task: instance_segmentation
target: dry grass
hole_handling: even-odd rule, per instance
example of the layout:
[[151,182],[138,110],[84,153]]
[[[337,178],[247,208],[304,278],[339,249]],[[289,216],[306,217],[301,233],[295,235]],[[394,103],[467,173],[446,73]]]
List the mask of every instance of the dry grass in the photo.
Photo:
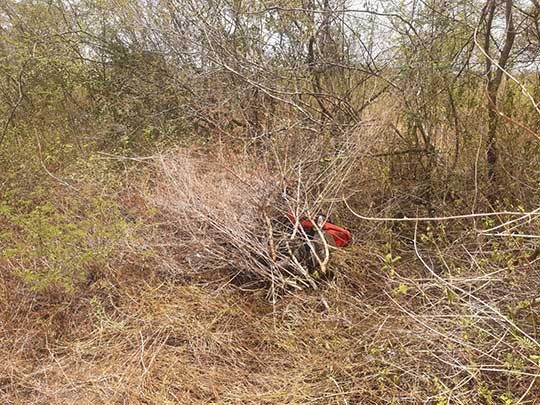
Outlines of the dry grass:
[[[366,315],[364,303],[353,295],[345,294],[341,287],[346,281],[339,280],[325,288],[323,293],[303,293],[287,297],[273,307],[265,298],[264,292],[244,293],[230,286],[221,288],[219,284],[197,285],[180,285],[141,273],[126,279],[108,279],[93,287],[87,298],[81,299],[78,310],[85,313],[85,324],[92,327],[83,331],[72,323],[72,336],[60,337],[40,346],[42,352],[39,359],[26,358],[23,351],[2,347],[10,365],[26,365],[6,370],[3,385],[4,399],[8,401],[63,403],[127,402],[172,403],[280,403],[333,402],[337,399],[377,397],[378,389],[365,382],[376,377],[375,369],[363,367],[376,360],[368,358],[365,348],[375,335],[382,336],[375,317]],[[10,331],[24,339],[32,338],[32,332]],[[366,274],[358,273],[356,282],[366,284]],[[27,351],[36,356],[37,345]],[[372,290],[371,295],[377,297],[377,292]]]
[[[381,253],[372,245],[371,254],[358,247],[339,258],[341,271],[335,279],[318,290],[290,294],[273,305],[267,300],[265,291],[243,292],[236,287],[215,281],[194,284],[163,280],[159,273],[150,271],[112,272],[89,288],[85,295],[70,303],[13,302],[2,311],[2,322],[8,326],[2,333],[2,398],[4,403],[304,403],[416,403],[425,402],[458,403],[501,402],[500,396],[510,392],[516,401],[522,395],[532,403],[539,393],[535,383],[538,370],[537,348],[534,338],[529,342],[515,325],[531,336],[536,333],[528,317],[537,315],[535,304],[525,307],[513,318],[504,308],[537,295],[530,280],[537,280],[540,274],[536,267],[526,267],[507,276],[488,270],[466,270],[453,276],[446,274],[439,278],[423,271],[411,256],[396,263],[393,276],[381,269]],[[399,292],[399,285],[409,286],[407,293]]]
[[[147,225],[131,244],[132,251],[102,271],[74,297],[31,293],[7,272],[0,273],[0,399],[2,403],[193,403],[330,404],[437,403],[535,404],[540,396],[537,379],[540,374],[540,347],[537,331],[539,266],[525,257],[535,245],[522,238],[480,236],[476,230],[498,224],[464,220],[441,225],[434,223],[395,227],[382,223],[365,223],[342,213],[338,219],[355,233],[355,245],[347,250],[332,251],[333,280],[315,281],[316,288],[292,288],[285,280],[310,280],[305,274],[273,268],[266,231],[268,223],[260,218],[266,211],[271,222],[286,210],[328,208],[337,213],[342,206],[328,198],[373,170],[361,156],[351,153],[331,170],[315,171],[308,160],[301,166],[302,176],[294,179],[308,185],[281,205],[276,205],[285,174],[298,173],[298,166],[283,164],[279,170],[264,159],[256,163],[235,156],[207,158],[177,152],[159,158],[146,181],[133,187],[128,201],[138,207]],[[376,193],[363,189],[350,201],[365,214]],[[538,235],[538,221],[526,219],[512,224],[512,231]],[[315,187],[321,175],[349,172],[325,191]],[[262,251],[266,260],[253,259]],[[267,293],[281,287],[281,294]],[[375,207],[380,213],[388,207]]]

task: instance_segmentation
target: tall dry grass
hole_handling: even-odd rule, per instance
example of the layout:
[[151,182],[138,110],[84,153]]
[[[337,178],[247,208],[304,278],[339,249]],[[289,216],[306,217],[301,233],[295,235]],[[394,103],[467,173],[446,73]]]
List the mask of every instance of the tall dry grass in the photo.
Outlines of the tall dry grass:
[[[5,403],[258,403],[275,404],[494,403],[534,404],[540,396],[537,379],[540,374],[540,351],[537,331],[539,262],[529,255],[535,247],[534,239],[508,234],[539,235],[538,216],[524,217],[495,230],[505,234],[497,237],[481,231],[509,221],[507,216],[446,222],[396,223],[362,221],[348,213],[341,201],[345,196],[354,210],[370,215],[391,214],[404,205],[384,187],[386,161],[375,156],[385,152],[381,147],[389,133],[384,125],[345,136],[341,144],[330,144],[324,139],[301,146],[297,138],[279,140],[269,152],[255,159],[241,155],[178,150],[143,161],[145,176],[134,178],[121,203],[137,206],[145,224],[130,241],[131,252],[108,265],[76,297],[52,297],[28,292],[17,279],[4,272],[0,273],[0,398]],[[322,281],[309,272],[301,272],[284,244],[305,243],[299,232],[290,240],[291,229],[277,229],[286,211],[313,214],[321,210],[329,213],[356,235],[353,247],[339,251],[332,249],[328,269],[335,277]],[[270,240],[283,260],[274,262]]]

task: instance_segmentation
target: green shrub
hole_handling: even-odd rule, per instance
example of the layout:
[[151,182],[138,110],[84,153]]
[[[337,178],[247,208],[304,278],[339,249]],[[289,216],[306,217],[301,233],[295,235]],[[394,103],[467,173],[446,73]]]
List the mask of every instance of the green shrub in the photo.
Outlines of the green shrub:
[[49,202],[42,203],[28,212],[18,212],[16,207],[5,202],[0,202],[0,222],[2,230],[0,234],[0,262],[6,261],[13,274],[21,279],[34,291],[43,291],[53,288],[67,293],[74,292],[77,286],[86,281],[91,271],[99,271],[119,250],[125,239],[128,224],[123,220],[118,206],[112,201],[101,198],[76,198],[70,197],[62,205]]

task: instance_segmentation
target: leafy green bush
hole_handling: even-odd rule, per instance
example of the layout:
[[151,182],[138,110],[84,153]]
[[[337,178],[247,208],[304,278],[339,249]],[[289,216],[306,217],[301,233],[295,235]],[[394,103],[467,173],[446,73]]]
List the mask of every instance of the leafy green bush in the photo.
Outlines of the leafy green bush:
[[91,271],[99,271],[117,252],[124,241],[128,225],[123,219],[115,202],[101,198],[78,199],[70,198],[62,205],[47,201],[27,212],[20,212],[11,204],[0,201],[0,222],[2,230],[0,234],[0,262],[5,261],[15,276],[20,277],[33,291],[43,291],[51,289],[59,289],[64,292],[75,292],[76,286],[86,281]]

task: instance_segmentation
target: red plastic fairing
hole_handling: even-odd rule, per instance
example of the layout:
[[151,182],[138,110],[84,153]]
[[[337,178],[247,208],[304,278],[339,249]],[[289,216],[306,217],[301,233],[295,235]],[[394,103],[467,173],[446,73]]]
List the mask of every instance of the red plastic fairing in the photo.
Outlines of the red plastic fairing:
[[[331,223],[325,222],[322,227],[322,230],[325,231],[332,236],[334,240],[337,247],[347,247],[352,239],[352,234],[347,230]],[[312,220],[302,220],[298,223],[305,229],[313,229],[315,226]],[[291,220],[291,222],[295,223],[295,218],[291,213],[287,213],[287,217]]]
[[330,223],[325,223],[322,228],[324,230],[333,237],[334,240],[337,247],[347,247],[352,239],[352,234],[347,230]]

